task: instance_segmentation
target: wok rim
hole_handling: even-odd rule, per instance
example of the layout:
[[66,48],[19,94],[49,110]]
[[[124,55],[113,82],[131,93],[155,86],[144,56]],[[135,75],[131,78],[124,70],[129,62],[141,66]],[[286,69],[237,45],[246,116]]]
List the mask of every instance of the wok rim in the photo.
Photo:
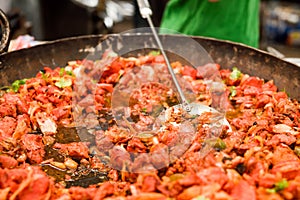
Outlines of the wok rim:
[[[61,38],[55,40],[45,41],[40,41],[40,43],[31,47],[21,49],[0,54],[0,57],[10,54],[21,53],[26,51],[30,51],[31,49],[40,48],[44,46],[48,46],[62,43],[67,42],[72,42],[72,41],[76,42],[76,40],[92,39],[96,39],[103,40],[110,37],[117,37],[121,35],[119,33],[115,33],[113,34],[98,34],[84,35],[76,36]],[[282,59],[272,54],[267,51],[257,48],[243,44],[244,43],[235,42],[228,40],[216,39],[216,38],[201,36],[195,36],[191,35],[193,36],[187,36],[193,38],[191,39],[196,39],[205,40],[218,43],[225,43],[232,46],[245,48],[265,55],[270,56],[271,59],[276,59],[282,62],[285,62],[289,64],[298,67],[300,67],[294,63],[284,59]],[[151,33],[131,33],[129,34],[124,34],[123,36],[127,37],[142,36],[151,35]],[[186,36],[188,35],[176,34],[159,34],[159,36],[166,37],[179,37]]]

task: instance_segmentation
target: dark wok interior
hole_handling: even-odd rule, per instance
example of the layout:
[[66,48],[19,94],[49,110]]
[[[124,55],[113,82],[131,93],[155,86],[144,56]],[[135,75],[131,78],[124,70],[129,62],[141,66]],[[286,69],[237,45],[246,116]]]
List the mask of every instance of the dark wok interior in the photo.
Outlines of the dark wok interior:
[[[10,85],[14,80],[32,77],[45,66],[52,67],[63,67],[70,60],[82,59],[94,52],[96,46],[100,43],[101,51],[110,46],[110,41],[115,40],[119,41],[118,46],[113,46],[113,49],[117,48],[121,53],[123,48],[128,49],[128,45],[135,44],[142,48],[136,52],[144,53],[143,47],[147,47],[150,36],[146,34],[133,34],[123,35],[114,34],[110,35],[90,35],[59,40],[45,43],[31,48],[3,54],[0,57],[0,86]],[[300,68],[293,64],[275,57],[270,54],[263,51],[239,44],[220,40],[202,37],[193,37],[193,39],[200,43],[211,56],[213,60],[224,68],[228,68],[237,67],[244,73],[260,77],[266,80],[273,80],[279,89],[285,91],[294,99],[300,100]],[[182,36],[172,35],[162,35],[161,39],[171,38],[177,41]],[[189,48],[191,54],[193,54],[194,48]],[[178,49],[182,44],[178,44]],[[172,61],[172,57],[169,59]]]

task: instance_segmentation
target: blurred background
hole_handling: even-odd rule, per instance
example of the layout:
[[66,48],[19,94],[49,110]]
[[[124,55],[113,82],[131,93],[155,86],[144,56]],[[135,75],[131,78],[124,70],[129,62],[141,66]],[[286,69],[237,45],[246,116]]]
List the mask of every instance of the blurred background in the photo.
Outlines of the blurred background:
[[[118,33],[135,28],[148,26],[147,22],[141,18],[137,9],[136,0],[40,0],[0,0],[0,7],[8,16],[11,24],[12,32],[12,39],[16,39],[20,35],[30,35],[36,40],[41,41],[54,40],[62,38],[90,34],[97,34]],[[260,49],[267,50],[268,46],[276,49],[287,57],[300,57],[300,0],[261,0],[260,31]],[[154,25],[158,28],[166,4],[169,0],[149,0],[154,13],[153,16]]]

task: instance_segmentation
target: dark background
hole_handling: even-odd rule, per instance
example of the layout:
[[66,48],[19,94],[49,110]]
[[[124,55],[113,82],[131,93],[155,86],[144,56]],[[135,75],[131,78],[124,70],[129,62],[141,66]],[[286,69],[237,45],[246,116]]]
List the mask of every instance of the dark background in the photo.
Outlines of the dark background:
[[[107,26],[104,22],[104,17],[107,11],[105,5],[105,0],[99,0],[98,7],[94,8],[89,8],[74,2],[74,0],[11,0],[11,8],[7,13],[10,19],[12,27],[12,37],[13,39],[21,35],[27,34],[31,35],[37,40],[42,41],[89,34],[95,34],[118,33],[134,28],[148,26],[147,22],[140,17],[136,4],[136,0],[123,0],[123,2],[129,2],[133,7],[133,15],[123,17],[121,21],[114,22],[112,26]],[[269,46],[276,48],[288,57],[300,57],[300,0],[261,0],[261,27],[260,48],[264,50]],[[152,18],[155,26],[159,27],[160,21],[165,5],[168,0],[149,0],[154,13]],[[296,23],[292,23],[285,19],[281,19],[282,12],[289,13],[293,13],[299,16],[299,21]],[[117,3],[121,1],[113,0]],[[297,38],[297,33],[299,33],[299,38]]]

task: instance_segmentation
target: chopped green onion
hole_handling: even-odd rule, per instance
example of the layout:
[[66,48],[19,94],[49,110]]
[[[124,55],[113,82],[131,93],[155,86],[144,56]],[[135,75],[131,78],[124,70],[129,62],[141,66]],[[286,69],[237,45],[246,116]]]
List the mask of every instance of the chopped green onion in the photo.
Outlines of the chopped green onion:
[[230,97],[232,97],[236,96],[237,93],[236,88],[235,86],[231,86],[230,89]]
[[67,87],[72,85],[72,80],[70,79],[60,78],[59,81],[56,82],[55,85],[56,86],[60,88],[62,88]]
[[74,76],[73,71],[66,71],[67,74],[71,76],[73,76],[73,74]]
[[20,87],[20,86],[25,84],[27,79],[20,79],[22,80],[17,80],[12,83],[12,89],[14,92],[18,92],[18,91]]
[[46,75],[45,70],[40,70],[40,72],[42,75],[42,79],[46,80],[48,78],[49,74],[47,74]]
[[218,138],[212,138],[207,140],[206,139],[206,143],[214,148],[215,150],[220,151],[225,149],[226,148],[226,144],[222,139]]
[[65,69],[66,68],[61,68],[59,72],[59,76],[62,77],[64,75]]
[[142,107],[141,112],[146,113],[147,112],[147,108],[143,108]]
[[160,51],[156,51],[152,50],[154,51],[149,52],[149,55],[157,56],[161,54]]
[[242,73],[240,73],[242,72],[237,69],[239,68],[233,67],[232,71],[230,75],[230,79],[235,80],[239,80],[237,79],[241,78]]
[[289,92],[288,94],[285,87],[282,91],[282,92],[286,93],[289,98],[290,96]]
[[267,192],[271,193],[275,193],[283,190],[288,187],[288,181],[286,179],[282,179],[282,180],[274,184],[276,185],[272,188],[271,189],[267,189]]

